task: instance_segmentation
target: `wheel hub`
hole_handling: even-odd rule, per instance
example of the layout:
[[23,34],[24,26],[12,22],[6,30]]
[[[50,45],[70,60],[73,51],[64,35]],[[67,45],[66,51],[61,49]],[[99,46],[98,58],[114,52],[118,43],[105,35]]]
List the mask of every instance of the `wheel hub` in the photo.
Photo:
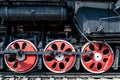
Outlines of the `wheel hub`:
[[60,55],[57,55],[55,56],[56,60],[60,61],[64,59],[64,55],[58,54]]
[[16,56],[16,59],[20,61],[23,61],[25,58],[25,54],[24,54],[20,57],[21,56]]
[[98,52],[94,54],[94,60],[97,61],[101,61],[102,59],[102,55]]

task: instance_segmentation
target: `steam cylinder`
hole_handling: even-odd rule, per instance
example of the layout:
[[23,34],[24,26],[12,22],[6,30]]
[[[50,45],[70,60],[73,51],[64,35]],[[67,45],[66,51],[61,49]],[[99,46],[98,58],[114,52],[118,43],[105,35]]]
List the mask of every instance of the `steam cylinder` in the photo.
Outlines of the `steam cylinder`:
[[49,6],[45,7],[8,7],[10,8],[6,7],[1,7],[0,10],[0,14],[1,18],[6,19],[4,20],[17,21],[26,21],[35,20],[50,21],[62,21],[67,19],[67,12],[66,8],[62,7],[54,6],[51,7]]

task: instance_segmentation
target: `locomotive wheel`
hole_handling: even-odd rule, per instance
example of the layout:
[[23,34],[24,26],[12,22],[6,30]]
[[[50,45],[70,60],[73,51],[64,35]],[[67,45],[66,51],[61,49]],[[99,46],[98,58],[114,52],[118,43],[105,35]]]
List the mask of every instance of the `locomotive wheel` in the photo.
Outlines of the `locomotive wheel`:
[[[5,62],[9,68],[13,71],[17,72],[18,73],[24,73],[29,71],[34,68],[36,64],[38,59],[38,55],[36,54],[24,54],[20,56],[16,55],[14,55],[11,53],[12,54],[7,55],[9,54],[4,55]],[[11,49],[19,49],[23,51],[37,51],[36,46],[35,48],[34,44],[27,40],[21,39],[17,39],[19,40],[16,40],[12,42],[7,46],[6,50]]]
[[[76,57],[74,54],[63,54],[59,53],[58,55],[54,55],[50,56],[49,54],[44,54],[43,56],[43,60],[46,67],[51,71],[57,73],[63,73],[69,70],[73,67],[74,63],[75,63]],[[75,52],[75,50],[72,45],[68,42],[64,40],[55,40],[53,41],[48,44],[47,45],[44,50],[44,51],[48,51],[51,50],[51,51],[55,50],[59,52]]]
[[88,43],[87,43],[83,46],[82,51],[82,52],[89,51],[93,51],[91,55],[90,53],[90,56],[86,55],[87,54],[82,54],[81,57],[81,62],[84,68],[88,71],[92,73],[102,73],[108,70],[112,65],[114,58],[114,54],[112,49],[107,43],[99,42],[94,42],[96,41]]

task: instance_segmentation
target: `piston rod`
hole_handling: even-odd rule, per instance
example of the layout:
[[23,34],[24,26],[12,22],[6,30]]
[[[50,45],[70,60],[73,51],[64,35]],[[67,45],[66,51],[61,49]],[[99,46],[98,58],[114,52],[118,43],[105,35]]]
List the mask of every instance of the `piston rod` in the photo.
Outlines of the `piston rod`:
[[40,55],[45,54],[53,55],[57,55],[64,54],[62,55],[67,54],[79,54],[77,55],[82,54],[87,54],[89,56],[92,52],[93,51],[80,52],[58,52],[57,50],[53,50],[52,52],[52,50],[48,51],[42,51],[44,52],[40,51],[22,51],[18,49],[18,50],[9,49],[9,50],[0,51],[0,54],[18,54],[16,55],[20,56],[24,54],[36,54]]

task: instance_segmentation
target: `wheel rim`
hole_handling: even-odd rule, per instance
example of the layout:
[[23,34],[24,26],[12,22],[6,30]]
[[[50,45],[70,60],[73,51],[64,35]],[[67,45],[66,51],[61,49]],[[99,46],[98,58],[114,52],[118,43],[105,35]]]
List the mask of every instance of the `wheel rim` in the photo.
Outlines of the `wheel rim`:
[[97,42],[93,41],[94,42],[87,43],[83,46],[82,51],[82,52],[91,51],[89,50],[93,51],[91,55],[90,53],[90,56],[86,55],[87,54],[82,54],[81,57],[81,62],[84,68],[88,71],[92,73],[102,73],[108,70],[111,66],[113,62],[114,58],[114,54],[112,48],[106,43],[101,42]]
[[[13,71],[19,73],[23,73],[27,72],[31,70],[35,67],[36,64],[38,59],[38,55],[36,54],[24,54],[21,56],[16,56],[18,55],[14,56],[14,60],[11,61],[9,60],[10,56],[11,54],[12,56],[12,52],[9,56],[8,54],[4,55],[5,62],[8,67]],[[17,39],[19,40],[16,40],[12,42],[7,46],[6,50],[11,49],[9,48],[14,49],[19,49],[23,51],[37,51],[36,46],[35,48],[34,43],[33,45],[30,41],[22,39]]]
[[[43,56],[43,60],[46,67],[51,71],[57,73],[63,73],[71,69],[73,66],[75,62],[76,56],[73,54],[63,54],[65,55],[61,54],[52,56],[47,55],[49,54],[44,54]],[[67,52],[65,51],[75,52],[75,50],[72,45],[68,42],[63,40],[55,40],[51,42],[45,47],[44,51],[55,50],[57,50],[59,52]]]

